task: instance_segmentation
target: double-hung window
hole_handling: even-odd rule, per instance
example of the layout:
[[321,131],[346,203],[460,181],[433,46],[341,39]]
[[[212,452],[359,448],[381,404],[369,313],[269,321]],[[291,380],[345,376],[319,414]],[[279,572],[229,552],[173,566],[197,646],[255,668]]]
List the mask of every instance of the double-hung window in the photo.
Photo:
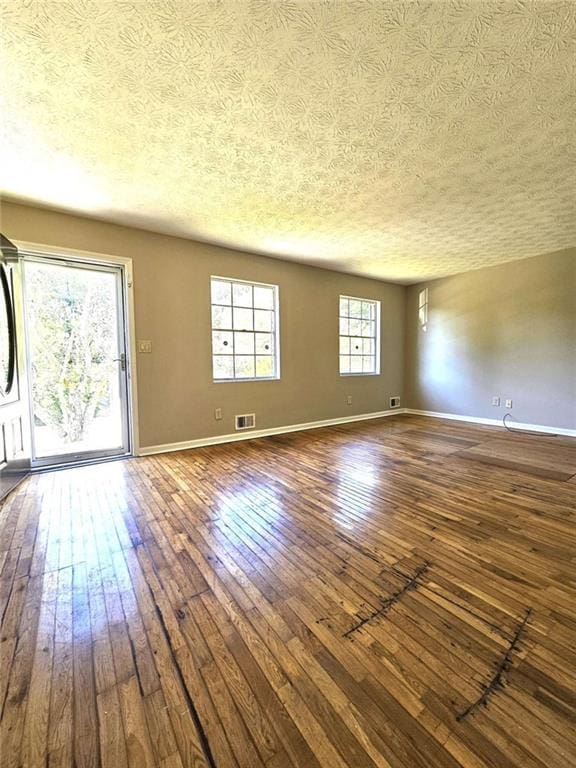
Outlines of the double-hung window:
[[428,287],[419,291],[418,306],[418,315],[420,327],[424,330],[428,329],[427,328],[428,318]]
[[214,381],[269,379],[279,379],[278,318],[278,286],[211,276],[212,349]]
[[339,367],[340,375],[374,375],[380,373],[380,357],[379,353],[380,343],[380,302],[371,300],[345,296],[340,296],[340,310],[339,314],[340,332],[339,344],[340,348]]

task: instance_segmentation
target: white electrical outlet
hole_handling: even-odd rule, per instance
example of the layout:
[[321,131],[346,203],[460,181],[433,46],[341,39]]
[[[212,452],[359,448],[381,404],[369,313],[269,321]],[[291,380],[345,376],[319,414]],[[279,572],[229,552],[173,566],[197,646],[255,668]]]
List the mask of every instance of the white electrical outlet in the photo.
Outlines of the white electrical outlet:
[[505,404],[506,408],[511,408],[513,407],[513,403],[512,399],[506,399]]
[[347,405],[351,405],[352,403],[352,397],[351,395],[347,395],[347,400],[346,398],[347,404]]
[[222,415],[222,409],[220,408],[216,408],[214,412],[214,416],[215,420],[220,420],[223,418]]
[[492,406],[500,406],[500,397],[496,396],[495,395],[492,399]]

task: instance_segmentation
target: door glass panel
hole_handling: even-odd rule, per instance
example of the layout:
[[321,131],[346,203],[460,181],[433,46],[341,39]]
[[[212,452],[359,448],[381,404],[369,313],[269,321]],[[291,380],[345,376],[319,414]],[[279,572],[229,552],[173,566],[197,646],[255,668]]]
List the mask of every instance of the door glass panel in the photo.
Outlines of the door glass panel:
[[121,340],[122,316],[119,301],[120,272],[28,261],[26,265],[26,310],[29,333],[35,458],[121,451],[126,450],[126,368],[119,360],[124,347]]

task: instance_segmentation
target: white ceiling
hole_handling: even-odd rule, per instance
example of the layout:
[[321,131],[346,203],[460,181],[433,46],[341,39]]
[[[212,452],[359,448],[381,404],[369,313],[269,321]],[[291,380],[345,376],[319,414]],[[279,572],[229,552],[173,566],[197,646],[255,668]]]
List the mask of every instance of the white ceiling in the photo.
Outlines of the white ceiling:
[[1,117],[5,134],[0,153],[2,192],[8,196],[118,222],[404,283],[441,276],[576,245],[576,2],[437,0],[430,2],[343,1],[291,2],[162,0],[141,2],[10,0],[2,6],[0,67],[3,74]]

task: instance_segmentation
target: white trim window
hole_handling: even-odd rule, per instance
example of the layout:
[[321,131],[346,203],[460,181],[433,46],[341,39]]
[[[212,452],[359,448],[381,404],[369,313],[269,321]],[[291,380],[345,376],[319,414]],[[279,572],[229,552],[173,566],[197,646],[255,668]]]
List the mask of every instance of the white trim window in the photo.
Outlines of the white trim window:
[[418,317],[420,326],[425,332],[427,328],[428,318],[428,287],[419,291],[418,306]]
[[380,301],[344,296],[340,296],[339,323],[339,365],[340,375],[376,375],[380,373]]
[[212,344],[213,378],[216,382],[224,381],[274,379],[279,379],[278,306],[278,286],[212,276],[211,285]]

